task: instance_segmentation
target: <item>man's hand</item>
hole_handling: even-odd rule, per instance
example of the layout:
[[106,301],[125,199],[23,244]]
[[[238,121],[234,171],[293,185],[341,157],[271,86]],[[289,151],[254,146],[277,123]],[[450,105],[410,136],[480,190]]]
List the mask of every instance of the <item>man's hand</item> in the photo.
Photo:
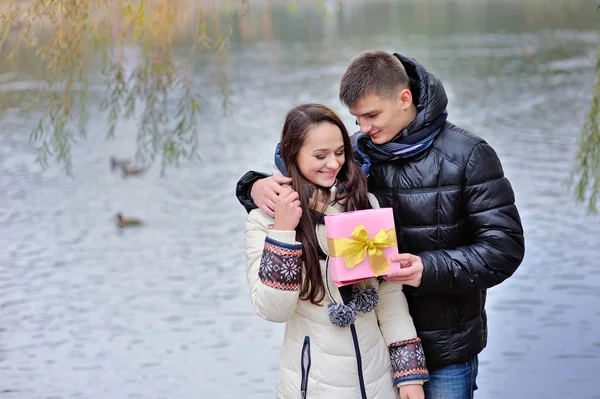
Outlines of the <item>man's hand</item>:
[[252,199],[259,209],[269,216],[274,217],[275,215],[274,211],[278,196],[284,189],[281,185],[286,184],[291,184],[291,178],[276,175],[268,177],[256,181],[252,186],[250,194]]
[[422,384],[411,384],[409,385],[403,385],[399,387],[399,399],[424,399],[424,392]]
[[415,255],[405,253],[391,256],[391,261],[400,263],[401,269],[399,270],[390,271],[384,278],[387,281],[398,284],[403,284],[415,287],[419,287],[421,283],[423,270],[423,264],[421,258]]

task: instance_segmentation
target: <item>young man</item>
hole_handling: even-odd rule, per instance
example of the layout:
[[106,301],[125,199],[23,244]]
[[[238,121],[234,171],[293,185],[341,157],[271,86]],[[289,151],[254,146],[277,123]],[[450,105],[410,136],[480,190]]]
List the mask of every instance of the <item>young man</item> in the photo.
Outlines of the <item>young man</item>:
[[[355,117],[361,131],[353,137],[357,157],[368,175],[369,189],[378,199],[382,207],[393,207],[400,253],[396,257],[403,269],[386,279],[404,285],[411,315],[423,344],[431,380],[423,386],[427,399],[472,399],[478,368],[478,355],[487,344],[487,328],[485,306],[486,290],[500,283],[514,273],[524,257],[524,239],[520,218],[514,202],[514,193],[495,152],[483,139],[454,125],[446,120],[447,97],[440,81],[415,60],[405,56],[377,51],[366,51],[352,60],[341,80],[340,99]],[[248,211],[256,206],[271,214],[278,193],[282,191],[281,184],[290,182],[280,177],[270,177],[249,171],[238,183],[237,197]]]

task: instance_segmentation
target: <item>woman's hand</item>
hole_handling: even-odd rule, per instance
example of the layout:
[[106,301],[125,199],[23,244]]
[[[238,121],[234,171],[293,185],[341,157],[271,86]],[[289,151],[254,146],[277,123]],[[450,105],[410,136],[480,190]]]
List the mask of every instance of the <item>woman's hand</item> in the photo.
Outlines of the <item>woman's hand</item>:
[[399,387],[399,399],[424,399],[424,392],[422,384],[411,384],[409,385],[403,385]]
[[302,215],[302,211],[298,193],[290,188],[285,188],[278,196],[275,202],[274,213],[275,222],[273,228],[275,230],[282,230],[291,231],[296,229]]
[[285,189],[282,185],[285,184],[291,184],[291,178],[281,176],[277,175],[273,175],[259,180],[254,183],[251,189],[251,193],[250,194],[252,199],[259,209],[269,216],[274,217],[275,204],[278,197]]

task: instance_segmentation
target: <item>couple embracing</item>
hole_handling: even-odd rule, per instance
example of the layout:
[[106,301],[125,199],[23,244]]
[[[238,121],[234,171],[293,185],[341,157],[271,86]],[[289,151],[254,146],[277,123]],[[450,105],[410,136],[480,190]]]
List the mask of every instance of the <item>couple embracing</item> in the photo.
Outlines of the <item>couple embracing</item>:
[[[301,104],[288,111],[275,154],[275,172],[271,175],[248,171],[237,184],[236,196],[249,213],[246,228],[246,270],[254,312],[267,321],[286,323],[285,336],[281,349],[276,390],[278,398],[403,399],[469,399],[477,388],[478,356],[487,343],[486,290],[512,276],[524,257],[524,236],[512,188],[493,149],[483,139],[448,122],[447,98],[441,81],[411,57],[379,51],[366,51],[353,58],[341,80],[339,98],[355,118],[361,131],[350,137],[339,116],[322,104]],[[402,266],[383,277],[338,287],[332,281],[327,262],[329,250],[323,222],[326,215],[382,207],[393,208],[398,250],[391,260]]]

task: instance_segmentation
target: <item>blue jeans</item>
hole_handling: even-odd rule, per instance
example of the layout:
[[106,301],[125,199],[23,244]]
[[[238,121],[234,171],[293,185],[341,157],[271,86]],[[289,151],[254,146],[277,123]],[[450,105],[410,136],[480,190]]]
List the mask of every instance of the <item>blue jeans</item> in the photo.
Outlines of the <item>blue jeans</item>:
[[430,372],[430,380],[424,384],[425,399],[473,399],[474,392],[477,388],[476,379],[478,372],[478,356],[462,364],[453,364]]

